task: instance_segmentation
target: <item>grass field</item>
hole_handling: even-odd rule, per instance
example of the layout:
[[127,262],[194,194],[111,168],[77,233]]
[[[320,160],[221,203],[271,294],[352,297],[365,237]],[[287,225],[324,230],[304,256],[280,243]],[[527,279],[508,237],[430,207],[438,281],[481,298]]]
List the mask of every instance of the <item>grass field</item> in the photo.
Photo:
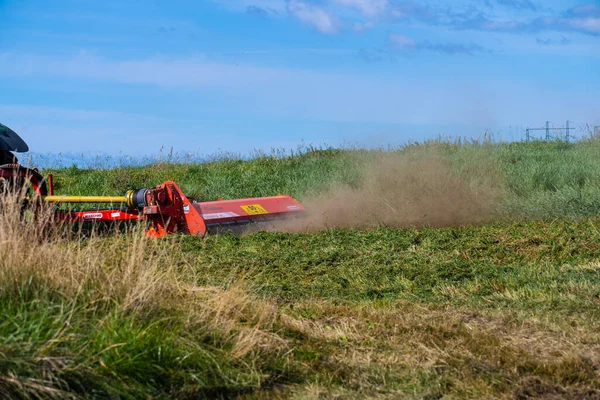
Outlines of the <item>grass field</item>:
[[167,179],[180,183],[184,192],[199,200],[289,194],[310,206],[309,224],[241,235],[216,235],[200,239],[176,235],[165,240],[146,240],[136,227],[123,234],[65,238],[62,232],[41,232],[37,221],[19,222],[17,206],[5,201],[0,217],[0,397],[25,398],[426,398],[600,399],[600,142],[593,140],[575,143],[552,142],[498,144],[432,142],[387,152],[357,150],[309,149],[291,157],[262,156],[246,161],[228,157],[203,164],[160,162],[149,166],[84,170],[75,167],[52,170],[59,194],[120,194],[129,189],[155,185]]

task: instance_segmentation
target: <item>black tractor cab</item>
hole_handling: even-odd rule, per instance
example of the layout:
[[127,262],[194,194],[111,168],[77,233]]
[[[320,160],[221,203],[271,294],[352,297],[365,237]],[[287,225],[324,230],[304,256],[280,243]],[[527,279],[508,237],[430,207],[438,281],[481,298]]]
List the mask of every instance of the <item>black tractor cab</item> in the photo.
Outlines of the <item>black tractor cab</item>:
[[6,126],[0,123],[0,165],[10,164],[14,164],[18,163],[18,158],[11,152],[26,152],[29,150],[28,146],[18,134]]

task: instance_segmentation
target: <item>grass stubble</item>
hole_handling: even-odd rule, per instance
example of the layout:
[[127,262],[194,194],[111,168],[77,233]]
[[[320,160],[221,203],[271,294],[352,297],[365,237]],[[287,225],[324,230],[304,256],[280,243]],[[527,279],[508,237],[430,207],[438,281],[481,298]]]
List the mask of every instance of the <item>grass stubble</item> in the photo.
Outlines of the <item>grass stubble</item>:
[[[261,232],[240,236],[226,235],[204,238],[174,237],[159,241],[147,240],[138,227],[119,235],[73,234],[40,218],[21,217],[19,201],[9,198],[2,199],[0,219],[0,398],[196,398],[200,397],[289,398],[600,398],[598,370],[600,271],[600,237],[593,220],[516,221],[506,217],[506,202],[518,203],[503,166],[489,160],[486,148],[478,148],[474,158],[438,144],[434,148],[409,148],[402,160],[384,153],[365,163],[362,154],[331,162],[325,152],[281,163],[298,163],[296,184],[305,188],[300,196],[314,215],[300,224],[278,227],[285,232]],[[240,172],[250,184],[271,165],[269,160],[224,165],[223,183]],[[246,189],[247,196],[273,194],[251,186]],[[189,176],[216,175],[202,167]],[[570,193],[550,184],[555,193]],[[480,171],[465,180],[464,172]],[[516,157],[502,153],[511,164]],[[351,166],[363,168],[358,176]],[[288,180],[286,173],[273,179]]]

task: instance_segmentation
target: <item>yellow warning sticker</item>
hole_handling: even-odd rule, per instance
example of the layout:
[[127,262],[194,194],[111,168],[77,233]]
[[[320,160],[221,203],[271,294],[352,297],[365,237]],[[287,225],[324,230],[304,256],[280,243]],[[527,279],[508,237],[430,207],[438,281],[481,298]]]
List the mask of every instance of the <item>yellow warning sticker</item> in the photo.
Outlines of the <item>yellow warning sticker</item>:
[[261,205],[257,204],[252,204],[254,205],[246,205],[240,206],[247,214],[252,215],[264,214],[268,214],[268,211],[264,209]]

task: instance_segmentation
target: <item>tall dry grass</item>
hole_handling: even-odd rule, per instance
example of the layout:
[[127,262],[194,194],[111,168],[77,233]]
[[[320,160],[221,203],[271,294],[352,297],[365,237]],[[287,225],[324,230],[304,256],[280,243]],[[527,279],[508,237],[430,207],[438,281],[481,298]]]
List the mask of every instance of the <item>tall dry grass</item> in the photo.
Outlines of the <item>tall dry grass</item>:
[[152,249],[138,228],[131,228],[126,240],[101,240],[93,230],[87,233],[88,237],[81,236],[82,232],[72,232],[69,226],[55,224],[51,208],[41,209],[35,214],[28,210],[23,212],[21,200],[15,196],[3,196],[0,200],[0,290],[9,291],[26,284],[38,291],[59,293],[71,299],[80,296],[86,296],[91,301],[112,302],[119,305],[123,312],[136,312],[143,308],[163,304],[163,299],[170,297],[178,286],[171,267],[173,257],[166,246]]
[[158,241],[145,238],[141,226],[128,227],[121,235],[98,235],[93,229],[87,232],[55,224],[50,208],[35,213],[22,210],[22,198],[4,192],[0,199],[0,313],[4,314],[0,321],[0,398],[61,398],[85,396],[93,392],[110,396],[123,392],[159,394],[177,389],[189,393],[208,393],[212,390],[239,390],[259,387],[264,377],[258,370],[256,358],[284,350],[287,343],[272,331],[278,310],[273,304],[250,295],[240,284],[227,289],[194,286],[186,279],[188,266],[177,258],[177,238]]

